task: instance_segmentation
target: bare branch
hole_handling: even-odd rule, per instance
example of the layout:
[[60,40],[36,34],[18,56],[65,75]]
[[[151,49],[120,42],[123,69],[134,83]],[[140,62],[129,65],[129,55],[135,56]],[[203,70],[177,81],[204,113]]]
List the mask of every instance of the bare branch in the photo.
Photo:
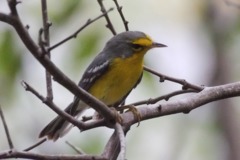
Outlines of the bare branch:
[[122,20],[126,31],[129,31],[128,24],[130,22],[126,21],[126,20],[123,14],[122,9],[124,7],[120,6],[119,5],[117,0],[113,0],[116,6]]
[[41,140],[35,144],[23,150],[24,151],[29,151],[37,147],[43,143],[48,139],[45,138]]
[[0,12],[0,21],[10,24],[12,24],[9,22],[11,22],[13,18],[10,16],[4,13]]
[[115,126],[116,134],[120,142],[120,152],[118,158],[118,160],[125,160],[126,154],[126,143],[125,136],[122,126],[118,123],[116,123]]
[[79,148],[70,143],[71,142],[65,141],[65,143],[69,146],[75,151],[76,151],[76,153],[83,155],[87,155],[83,152],[85,151],[83,151]]
[[[130,127],[126,125],[122,126],[121,126],[117,124],[118,126],[115,125],[115,130],[114,132],[108,141],[104,149],[104,153],[103,151],[102,156],[106,157],[110,160],[116,160],[119,155],[120,157],[118,158],[124,158],[125,154],[125,144],[124,146],[125,140],[121,141],[123,142],[120,142],[122,138],[125,139],[124,137],[128,131],[129,131]],[[117,127],[121,127],[121,129],[119,128]],[[122,149],[124,150],[119,150]],[[123,144],[120,144],[121,143]]]
[[48,100],[50,99],[45,98],[41,95],[32,87],[28,84],[26,82],[22,81],[22,84],[26,91],[29,91],[37,97],[45,104],[51,109],[66,120],[71,123],[75,126],[79,128],[82,131],[87,130],[98,127],[102,126],[106,126],[107,123],[106,123],[105,119],[101,119],[97,121],[84,122],[80,121],[79,121],[73,117],[56,106],[53,102],[54,101]]
[[166,100],[167,101],[172,97],[178,95],[187,93],[191,93],[196,92],[196,90],[192,90],[188,89],[189,90],[181,90],[175,91],[171,93],[155,98],[151,98],[146,100],[139,101],[134,103],[129,104],[126,106],[136,106],[146,104],[146,105],[153,104],[154,104],[162,100]]
[[[213,87],[207,87],[203,90],[202,91],[180,99],[181,100],[170,101],[164,104],[159,105],[155,105],[150,107],[148,105],[137,108],[138,111],[141,116],[141,121],[149,119],[151,119],[159,117],[178,113],[188,113],[192,110],[197,108],[205,104],[218,100],[234,97],[240,96],[240,82],[234,82],[236,83],[232,83]],[[132,112],[126,112],[121,115],[123,120],[122,125],[122,126],[127,128],[128,127],[136,123],[139,123],[139,121],[134,115]],[[112,140],[109,140],[109,141],[105,148],[105,152],[102,154],[108,157],[108,148],[112,148]],[[101,125],[100,121],[102,121],[102,125],[106,126],[103,120],[91,120],[93,121],[90,123],[94,123],[99,124],[98,127],[101,126]],[[92,128],[89,127],[87,130]],[[127,132],[124,129],[125,133]]]
[[79,33],[88,26],[99,19],[103,17],[108,13],[114,9],[112,8],[110,8],[110,9],[102,13],[102,14],[95,18],[91,20],[92,19],[88,19],[84,25],[82,26],[76,31],[71,35],[67,37],[61,41],[52,46],[48,49],[50,51],[54,49],[64,43],[73,38],[76,38]]
[[[50,74],[46,75],[46,79],[51,81],[51,74],[57,82],[62,85],[78,97],[103,115],[107,120],[102,119],[98,120],[93,119],[85,122],[79,121],[57,107],[52,101],[51,94],[49,90],[46,98],[41,95],[25,82],[22,83],[25,89],[31,92],[58,114],[82,130],[86,130],[102,126],[113,127],[113,124],[109,125],[110,121],[115,120],[115,114],[104,104],[79,87],[60,71],[50,60],[50,51],[55,48],[71,39],[76,37],[80,31],[96,20],[104,16],[107,22],[106,27],[116,36],[116,32],[109,18],[108,13],[112,8],[110,10],[106,11],[104,6],[101,0],[97,0],[102,10],[103,14],[93,20],[89,20],[73,34],[49,48],[49,25],[48,21],[46,0],[42,0],[44,41],[39,35],[40,41],[44,42],[38,46],[33,40],[27,31],[27,30],[18,16],[16,6],[18,2],[15,0],[8,0],[8,4],[11,12],[11,14],[7,15],[0,12],[0,20],[9,24],[14,27],[23,42],[33,55],[45,68]],[[149,104],[156,104],[150,107],[148,106],[139,107],[138,111],[141,115],[141,120],[145,120],[167,115],[179,113],[187,113],[194,109],[210,102],[231,97],[240,96],[240,82],[214,87],[203,87],[192,84],[182,79],[175,78],[164,75],[152,70],[147,67],[144,67],[145,70],[159,77],[161,82],[167,80],[178,83],[182,85],[182,90],[173,92],[169,94],[152,99],[138,102],[134,105]],[[140,122],[130,111],[122,114],[123,120],[122,127],[119,123],[115,124],[115,130],[105,147],[102,156],[84,155],[71,156],[67,155],[48,155],[25,152],[18,152],[13,149],[13,145],[9,144],[11,150],[4,152],[0,152],[0,159],[5,158],[17,158],[40,159],[84,159],[88,160],[108,159],[113,160],[119,158],[120,160],[124,160],[126,152],[125,136],[131,125]],[[160,105],[156,103],[163,99],[167,100],[172,96],[191,92],[199,92],[183,99],[177,100]],[[128,23],[125,19],[122,12],[122,7],[118,5],[117,0],[113,0],[123,21],[126,30],[128,30]],[[44,142],[46,139],[43,140],[24,150],[28,151]],[[47,82],[47,87],[52,85]],[[4,131],[8,131],[7,127],[6,127]],[[2,117],[3,117],[1,109],[0,112]],[[47,41],[47,45],[43,44]],[[75,148],[70,143],[69,145]],[[9,138],[11,140],[10,135]]]
[[56,81],[67,89],[76,96],[82,98],[80,99],[93,108],[107,119],[112,122],[116,119],[116,114],[112,112],[113,111],[103,103],[87,92],[78,86],[72,81],[62,72],[56,67],[42,51],[39,47],[32,39],[27,30],[19,18],[20,17],[15,17],[9,16],[12,18],[10,18],[6,21],[5,19],[5,15],[0,14],[0,20],[4,20],[5,21],[14,27],[22,41],[32,54],[44,67],[44,68],[48,70]]
[[4,117],[4,114],[3,114],[1,106],[0,107],[0,115],[4,128],[8,142],[9,148],[12,149],[14,148],[12,140],[9,132],[7,124]]
[[[107,22],[106,27],[111,31],[113,35],[116,35],[117,34],[114,28],[112,23],[111,22],[109,17],[108,14],[105,14],[104,16]],[[100,6],[101,10],[102,13],[106,13],[106,10],[103,4],[102,0],[97,0]]]
[[144,66],[144,70],[157,76],[160,78],[160,82],[165,82],[163,81],[167,80],[178,83],[182,85],[182,89],[185,90],[191,88],[197,91],[200,91],[204,89],[204,87],[202,86],[198,86],[190,83],[183,79],[174,78],[163,74],[157,72],[151,69],[146,66]]
[[[44,42],[45,46],[43,46],[49,48],[50,43],[49,32],[49,28],[51,24],[49,23],[48,16],[47,5],[47,1],[45,0],[41,0],[42,10],[43,28],[44,38]],[[46,69],[46,81],[47,95],[47,99],[52,100],[53,100],[53,96],[52,83],[51,75]],[[47,54],[48,58],[51,59],[51,55],[49,50],[48,49]]]
[[26,82],[22,81],[22,86],[26,89],[24,90],[29,91],[37,97],[45,104],[59,115],[64,118],[64,119],[68,121],[79,128],[79,129],[84,128],[84,123],[80,121],[77,120],[73,117],[67,113],[63,111],[59,108],[50,100],[46,98],[45,98],[41,95],[32,87],[28,84]]
[[[232,97],[240,96],[240,82],[234,82],[236,83],[232,83],[213,87],[207,87],[203,90],[200,92],[181,99],[165,103],[166,104],[157,105],[149,107],[149,106],[140,107],[139,106],[138,111],[141,115],[142,120],[152,119],[153,118],[172,114],[181,113],[189,113],[190,111],[203,105],[217,100],[224,99]],[[138,119],[130,112],[125,112],[127,113],[122,114],[123,122],[122,126],[130,126],[133,124],[138,123]]]
[[18,14],[16,7],[19,2],[20,4],[20,1],[14,0],[8,0],[7,3],[8,1],[8,5],[10,9],[12,15],[17,16]]
[[109,158],[107,159],[109,160],[113,160],[117,159],[117,157],[119,154],[120,150],[119,139],[117,135],[117,131],[115,130],[114,132],[108,141],[108,142],[105,147],[104,152],[103,151],[102,156]]
[[85,122],[84,128],[81,129],[81,131],[85,131],[91,129],[104,126],[109,126],[107,127],[112,128],[112,124],[107,123],[105,119],[101,119],[97,120],[93,120],[89,122]]
[[33,159],[50,160],[109,160],[103,156],[87,155],[62,155],[64,154],[58,155],[53,155],[42,154],[26,152],[17,151],[13,150],[8,150],[10,151],[0,152],[0,159],[12,158],[16,158]]

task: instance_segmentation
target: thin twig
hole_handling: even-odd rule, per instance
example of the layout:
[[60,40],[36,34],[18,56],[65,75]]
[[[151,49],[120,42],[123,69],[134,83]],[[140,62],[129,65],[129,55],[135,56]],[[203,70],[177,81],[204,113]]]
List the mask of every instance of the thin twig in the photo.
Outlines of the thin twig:
[[7,3],[8,1],[8,5],[10,9],[12,15],[17,16],[18,16],[18,13],[16,7],[18,3],[19,5],[20,1],[14,0],[8,0]]
[[29,147],[23,150],[24,151],[29,151],[37,147],[43,143],[48,139],[45,138],[43,139]]
[[157,72],[145,66],[144,65],[144,70],[149,72],[159,77],[160,78],[160,82],[165,82],[163,81],[167,80],[178,83],[182,85],[182,89],[185,90],[190,88],[195,90],[197,91],[201,91],[205,88],[202,86],[198,86],[190,83],[183,79],[174,78],[163,74]]
[[110,9],[102,13],[102,14],[91,20],[92,19],[88,19],[84,25],[82,26],[76,31],[72,34],[61,41],[50,47],[47,49],[50,51],[54,49],[64,43],[73,38],[76,38],[79,33],[80,32],[85,28],[94,22],[103,17],[106,15],[108,15],[106,14],[114,9],[112,8],[110,8]]
[[122,20],[126,31],[129,31],[128,24],[129,23],[125,18],[123,14],[122,9],[124,7],[120,6],[119,5],[117,0],[113,0],[116,6]]
[[71,142],[65,141],[65,143],[69,146],[75,151],[79,154],[82,155],[87,155],[83,152],[85,151],[83,151],[79,148],[70,143]]
[[[107,159],[110,160],[116,160],[119,155],[119,154],[121,151],[120,145],[122,145],[124,149],[125,148],[124,145],[125,141],[123,144],[120,144],[120,140],[118,140],[124,138],[125,134],[126,135],[130,128],[128,124],[126,123],[128,125],[120,126],[122,125],[117,126],[117,127],[121,127],[122,128],[118,130],[122,130],[120,134],[122,135],[120,136],[117,130],[115,129],[113,134],[111,136],[106,145],[102,154],[102,156],[109,158]],[[124,156],[125,156],[124,150],[121,154]],[[116,124],[115,127],[116,128]],[[123,130],[123,134],[122,132]],[[120,137],[122,138],[119,138]]]
[[[52,25],[49,23],[48,16],[47,5],[47,1],[45,0],[41,0],[42,12],[43,29],[44,41],[46,43],[41,43],[46,45],[44,47],[48,48],[50,45],[49,28]],[[47,70],[45,71],[46,77],[46,81],[47,95],[47,99],[52,100],[53,100],[53,96],[52,83],[51,75]],[[51,59],[51,55],[49,50],[48,49],[47,54],[48,58]]]
[[109,158],[107,159],[109,160],[113,160],[117,159],[117,155],[118,156],[120,151],[119,138],[117,136],[117,132],[116,129],[108,141],[106,145],[102,154],[102,156]]
[[9,147],[11,149],[15,148],[14,147],[10,134],[8,128],[7,124],[5,120],[3,112],[1,106],[0,107],[0,115],[4,128],[7,138]]
[[110,128],[112,128],[112,125],[108,125],[108,123],[106,123],[105,119],[100,119],[96,120],[91,120],[89,123],[88,121],[84,123],[84,125],[85,123],[84,128],[81,129],[81,132],[91,129],[99,127],[106,126]]
[[140,101],[126,105],[129,106],[137,106],[145,104],[147,105],[152,104],[154,104],[162,100],[166,100],[167,101],[172,97],[178,95],[187,93],[191,93],[196,92],[196,90],[190,89],[186,90],[181,90],[175,91],[170,93],[156,98],[152,98],[145,100]]
[[22,81],[22,83],[21,83],[23,87],[24,87],[26,91],[29,91],[37,97],[45,104],[59,115],[69,122],[71,123],[75,126],[76,126],[81,130],[83,128],[85,128],[85,126],[83,122],[77,120],[73,117],[67,113],[63,111],[59,108],[50,100],[46,98],[45,98],[41,95],[32,87],[28,84],[26,82]]
[[55,112],[66,120],[71,123],[75,126],[77,127],[82,131],[89,130],[87,129],[95,128],[103,126],[105,126],[112,127],[108,125],[107,126],[105,119],[101,119],[97,121],[84,122],[80,121],[79,121],[59,108],[53,102],[46,98],[45,98],[41,95],[32,87],[28,84],[26,82],[22,81],[22,86],[26,89],[24,90],[29,91],[37,97],[45,104]]
[[103,103],[83,89],[81,88],[64,74],[52,61],[47,58],[39,47],[32,38],[29,33],[25,26],[23,24],[21,20],[18,16],[7,15],[3,14],[0,13],[0,20],[5,22],[12,26],[16,31],[19,37],[26,47],[30,52],[43,67],[49,71],[55,80],[57,82],[63,86],[77,97],[81,97],[81,100],[101,114],[106,119],[109,121],[114,121],[116,118],[116,114]]
[[[213,87],[205,87],[202,91],[180,99],[171,101],[160,105],[155,105],[150,107],[148,106],[138,107],[138,111],[141,115],[141,121],[142,121],[154,118],[178,113],[189,113],[190,111],[195,109],[208,103],[222,99],[226,99],[227,98],[240,96],[240,82],[234,82],[236,83],[232,83]],[[123,120],[124,120],[122,125],[125,126],[125,125],[130,126],[134,124],[139,122],[139,120],[130,112],[126,112],[121,115]]]
[[125,136],[122,126],[118,123],[116,123],[115,126],[116,134],[119,140],[120,144],[120,152],[118,156],[118,160],[125,160],[126,154],[126,143]]
[[[117,34],[114,28],[112,23],[111,22],[109,17],[108,14],[104,14],[104,16],[107,22],[106,27],[111,31],[113,35],[116,35]],[[102,0],[98,0],[98,2],[100,6],[101,11],[102,13],[106,13],[106,10],[103,4]]]
[[56,155],[52,154],[51,155],[45,154],[41,154],[29,152],[24,152],[12,150],[7,150],[9,151],[0,152],[0,159],[15,158],[33,159],[44,160],[108,160],[107,158],[103,156],[89,155],[68,155],[60,154]]

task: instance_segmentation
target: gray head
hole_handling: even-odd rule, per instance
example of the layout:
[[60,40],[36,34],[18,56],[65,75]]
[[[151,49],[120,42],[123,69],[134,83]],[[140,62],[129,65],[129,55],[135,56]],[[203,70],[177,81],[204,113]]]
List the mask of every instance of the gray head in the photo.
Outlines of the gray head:
[[141,53],[145,54],[149,49],[157,47],[165,47],[167,46],[159,43],[156,43],[152,41],[152,40],[149,36],[142,32],[138,31],[128,31],[118,34],[110,39],[106,44],[106,45],[103,50],[103,52],[108,53],[108,56],[121,57],[128,57],[132,55],[133,54]]

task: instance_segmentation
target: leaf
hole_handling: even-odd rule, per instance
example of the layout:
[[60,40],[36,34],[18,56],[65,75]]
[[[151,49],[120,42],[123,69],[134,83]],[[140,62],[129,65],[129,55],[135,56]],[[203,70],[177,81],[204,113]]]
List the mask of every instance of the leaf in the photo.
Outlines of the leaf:
[[74,68],[80,68],[83,63],[84,62],[88,59],[93,56],[96,56],[100,51],[97,50],[97,45],[98,45],[101,38],[101,33],[97,31],[91,31],[93,32],[88,32],[84,35],[79,36],[79,37],[75,43],[73,49],[72,62]]
[[56,26],[66,22],[66,20],[70,18],[73,14],[74,16],[75,11],[77,11],[79,10],[79,6],[81,6],[82,2],[83,1],[75,0],[69,0],[67,1],[58,1],[57,3],[58,3],[56,7],[56,3],[55,5],[56,1],[52,2],[54,6],[52,10],[49,10],[49,14],[51,19],[51,21],[53,21]]
[[16,78],[18,74],[21,69],[21,54],[19,54],[19,49],[16,49],[14,44],[14,37],[10,30],[1,33],[0,46],[0,100],[9,96],[13,89]]

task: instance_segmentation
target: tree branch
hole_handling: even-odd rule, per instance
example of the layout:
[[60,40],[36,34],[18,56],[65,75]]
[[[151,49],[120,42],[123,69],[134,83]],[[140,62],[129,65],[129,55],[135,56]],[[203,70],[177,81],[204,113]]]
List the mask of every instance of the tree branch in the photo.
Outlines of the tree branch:
[[14,21],[14,17],[12,16],[10,16],[4,13],[0,12],[0,21],[4,22],[8,24],[12,25]]
[[117,0],[113,0],[116,6],[122,20],[126,31],[129,31],[128,24],[130,22],[126,21],[126,20],[123,14],[122,9],[124,7],[120,6],[119,5]]
[[102,13],[102,14],[95,18],[91,20],[92,19],[88,19],[84,25],[82,26],[76,31],[72,34],[61,41],[52,46],[48,49],[50,51],[54,49],[64,43],[73,38],[76,38],[79,33],[80,32],[88,26],[94,22],[108,14],[110,11],[113,11],[113,8],[110,8],[110,9]]
[[0,115],[4,128],[8,142],[9,148],[12,149],[14,148],[14,146],[9,132],[7,124],[5,120],[3,112],[1,106],[0,107]]
[[103,156],[87,155],[62,155],[64,154],[58,155],[50,155],[34,153],[26,152],[17,151],[13,150],[8,150],[10,151],[1,152],[0,155],[0,159],[12,158],[16,158],[33,159],[50,160],[109,160]]
[[157,76],[160,78],[160,82],[165,82],[163,81],[167,80],[178,83],[182,85],[182,89],[185,90],[190,88],[196,90],[196,91],[200,91],[204,89],[204,87],[202,86],[198,86],[190,83],[183,79],[174,78],[163,74],[157,72],[151,69],[146,66],[144,66],[144,70]]
[[[182,113],[189,113],[190,111],[195,109],[203,105],[214,101],[240,96],[240,82],[234,82],[236,83],[232,83],[213,87],[206,87],[205,89],[200,92],[191,95],[181,99],[167,102],[163,104],[153,105],[150,108],[149,105],[148,105],[137,108],[138,112],[141,116],[141,121],[142,121],[155,118],[173,114]],[[126,112],[121,115],[123,120],[122,125],[124,128],[128,128],[134,124],[139,122],[139,121],[134,115],[132,112]],[[101,120],[91,120],[95,123],[99,123],[97,122]],[[112,144],[111,140],[109,140],[109,144],[111,142]],[[109,147],[108,146],[107,144],[105,148]],[[103,155],[107,154],[108,153],[104,153]],[[124,130],[126,134],[126,129]]]
[[[115,124],[115,130],[114,132],[110,138],[106,145],[103,154],[102,152],[102,156],[109,158],[107,159],[110,160],[115,160],[120,156],[119,158],[124,158],[125,156],[125,141],[124,139],[121,143],[120,141],[123,139],[121,138],[126,139],[124,138],[127,132],[129,131],[130,127],[125,125],[123,126],[116,126]],[[122,128],[119,128],[120,127]]]
[[[112,122],[116,119],[115,117],[115,113],[113,113],[111,109],[110,109],[103,103],[87,92],[78,86],[72,81],[62,72],[56,67],[42,51],[38,45],[34,42],[26,29],[23,25],[19,17],[16,17],[8,16],[9,19],[6,22],[12,26],[14,27],[18,34],[24,44],[36,59],[44,66],[57,82],[63,86],[76,96],[82,98],[80,99],[93,108],[102,115],[110,121]],[[6,19],[1,19],[2,18],[6,18],[5,16],[1,16],[0,15],[0,21]]]
[[14,16],[18,16],[18,13],[16,7],[19,2],[20,4],[20,1],[14,0],[7,0],[8,4],[9,7],[12,15]]
[[117,132],[115,129],[114,133],[113,133],[105,147],[104,152],[103,151],[102,156],[109,158],[107,159],[109,160],[113,160],[117,159],[118,154],[119,156],[120,149],[119,140],[117,136]]
[[86,155],[81,149],[75,146],[69,142],[67,141],[64,142],[69,146],[77,153],[82,155]]
[[106,126],[106,125],[110,127],[112,125],[110,125],[107,123],[106,123],[105,119],[101,119],[97,121],[93,121],[87,122],[89,121],[85,122],[79,121],[64,111],[62,110],[54,104],[54,102],[46,98],[45,98],[40,94],[32,87],[28,84],[26,82],[22,81],[22,86],[24,87],[26,91],[30,91],[33,94],[38,98],[51,109],[66,120],[71,123],[75,126],[79,128],[79,130],[83,131],[102,126]]
[[[189,113],[190,111],[203,105],[214,101],[233,97],[240,96],[240,82],[234,82],[236,83],[232,83],[213,87],[206,87],[205,89],[200,92],[179,100],[168,102],[164,104],[152,106],[151,107],[147,106],[141,107],[138,108],[138,112],[140,113],[142,120],[145,120],[163,116],[172,114],[181,113]],[[122,115],[123,122],[122,126],[130,126],[136,123],[138,123],[138,119],[130,112],[127,112]]]
[[116,136],[118,137],[120,144],[120,153],[118,155],[118,160],[125,160],[126,158],[126,143],[125,136],[122,126],[118,123],[116,123],[115,126]]
[[[111,22],[109,17],[108,14],[105,14],[104,16],[107,22],[106,27],[111,31],[113,35],[116,35],[117,34],[114,28],[112,23]],[[97,0],[100,6],[102,14],[103,13],[107,12],[106,11],[106,10],[103,4],[102,0]]]
[[45,138],[41,140],[33,145],[28,147],[29,148],[27,148],[22,151],[29,151],[37,147],[43,143],[47,141],[47,139]]
[[181,90],[170,93],[156,98],[151,98],[149,99],[136,102],[135,103],[127,104],[127,106],[136,106],[146,104],[146,105],[153,104],[154,104],[162,100],[166,100],[167,101],[172,97],[178,95],[187,93],[191,93],[196,92],[196,90],[192,90],[188,89],[189,90]]
[[[113,128],[113,124],[108,123],[115,119],[115,114],[104,104],[79,87],[58,69],[50,60],[50,51],[71,39],[76,37],[79,32],[95,21],[104,16],[107,22],[106,27],[115,35],[117,34],[107,13],[113,9],[111,8],[107,12],[101,0],[98,0],[102,13],[103,14],[92,20],[89,19],[86,23],[70,36],[59,42],[51,47],[49,47],[49,27],[46,0],[42,0],[43,27],[44,41],[40,35],[39,37],[40,45],[36,44],[31,37],[20,19],[16,7],[19,2],[15,0],[8,0],[8,4],[10,9],[11,14],[0,13],[0,20],[13,26],[24,44],[32,54],[44,67],[50,74],[46,74],[47,86],[47,97],[45,98],[25,82],[22,83],[25,89],[29,91],[39,98],[44,103],[57,113],[68,121],[75,125],[82,131],[102,126],[105,126]],[[240,96],[240,82],[233,83],[214,87],[208,87],[198,86],[190,83],[185,80],[167,76],[157,72],[147,67],[144,67],[145,70],[159,77],[161,82],[167,80],[178,83],[182,85],[182,90],[173,92],[169,94],[152,99],[136,102],[135,105],[150,104],[154,104],[156,105],[139,107],[137,110],[141,116],[141,121],[172,114],[181,113],[188,113],[192,110],[205,104],[218,100],[238,96]],[[5,158],[17,158],[40,159],[48,159],[52,160],[59,159],[83,159],[90,160],[106,159],[115,160],[117,157],[121,160],[125,160],[126,152],[125,136],[132,124],[139,123],[139,120],[130,112],[123,113],[122,116],[123,121],[121,126],[120,124],[116,123],[114,127],[115,128],[114,132],[105,147],[104,151],[101,156],[85,155],[70,156],[68,155],[48,155],[15,151],[13,147],[6,123],[3,116],[1,108],[0,109],[0,114],[8,140],[10,150],[5,152],[0,152],[0,159]],[[78,121],[73,117],[58,108],[52,100],[52,87],[51,74],[56,81],[93,108],[102,114],[106,119],[94,119],[86,122]],[[162,104],[156,104],[163,99],[167,100],[173,96],[191,92],[199,92],[182,99],[169,102]],[[125,19],[122,12],[122,7],[118,5],[117,0],[113,0],[122,19],[126,30],[128,30],[128,23]],[[44,142],[46,139],[43,140],[24,150],[28,151]]]
[[65,119],[66,120],[70,122],[75,126],[76,126],[81,130],[85,126],[83,122],[77,120],[73,117],[67,113],[63,111],[59,108],[50,100],[46,98],[45,98],[41,95],[32,87],[28,84],[26,82],[22,81],[22,86],[26,89],[24,90],[29,91],[37,97],[45,104],[59,115]]
[[[42,10],[42,15],[43,27],[44,43],[41,43],[45,45],[41,47],[45,47],[48,48],[50,44],[49,29],[49,27],[52,25],[49,23],[48,16],[47,5],[47,1],[45,0],[41,0]],[[47,94],[46,98],[50,100],[53,100],[53,96],[52,83],[51,75],[46,69],[45,73],[46,77],[46,84]],[[47,52],[46,50],[48,58],[51,59],[51,55],[49,49]]]

